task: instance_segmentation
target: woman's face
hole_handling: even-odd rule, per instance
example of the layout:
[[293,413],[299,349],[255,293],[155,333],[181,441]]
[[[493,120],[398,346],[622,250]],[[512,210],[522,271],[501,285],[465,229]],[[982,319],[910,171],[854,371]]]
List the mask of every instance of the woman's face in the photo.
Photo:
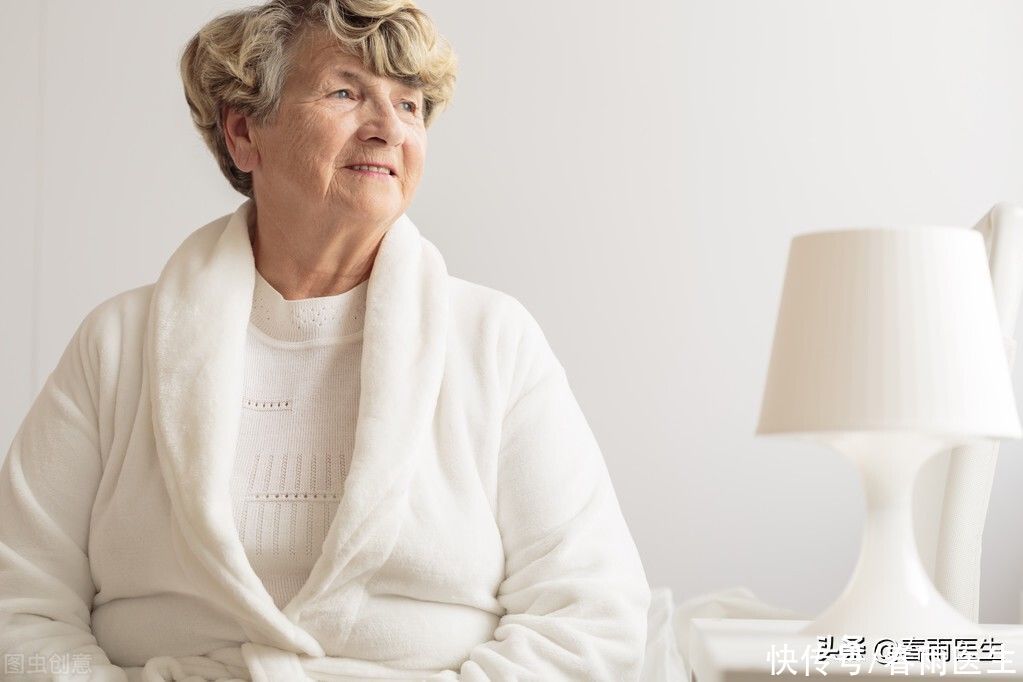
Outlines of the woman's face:
[[[270,126],[253,126],[249,134],[257,156],[252,172],[257,205],[264,196],[280,207],[300,200],[307,208],[319,201],[323,213],[338,221],[390,224],[405,211],[413,197],[422,175],[427,144],[421,90],[389,78],[381,78],[364,69],[359,58],[342,51],[327,31],[310,31],[298,46],[293,58],[294,69],[288,76],[277,118]],[[351,168],[356,163],[390,167],[391,173],[381,173]]]

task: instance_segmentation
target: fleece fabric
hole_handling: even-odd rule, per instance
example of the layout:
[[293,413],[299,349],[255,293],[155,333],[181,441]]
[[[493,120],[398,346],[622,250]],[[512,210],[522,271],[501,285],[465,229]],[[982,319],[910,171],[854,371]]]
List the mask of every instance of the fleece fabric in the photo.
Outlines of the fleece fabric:
[[532,315],[512,296],[449,275],[442,256],[404,213],[384,234],[368,281],[358,414],[352,461],[334,517],[308,579],[283,608],[277,606],[249,563],[232,516],[230,481],[242,408],[245,346],[256,272],[248,233],[251,199],[234,211],[192,232],[172,255],[155,283],[117,294],[85,316],[17,431],[0,471],[0,651],[26,666],[46,664],[56,680],[460,680],[636,680],[641,672],[650,597],[646,576],[596,440],[569,386],[566,373]]

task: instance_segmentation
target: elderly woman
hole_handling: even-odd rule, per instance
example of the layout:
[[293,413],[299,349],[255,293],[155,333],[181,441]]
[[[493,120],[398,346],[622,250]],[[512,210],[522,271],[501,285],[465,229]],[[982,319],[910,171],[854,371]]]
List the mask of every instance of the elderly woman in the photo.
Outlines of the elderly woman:
[[423,173],[428,126],[452,95],[456,60],[425,14],[408,0],[274,0],[264,5],[220,16],[201,29],[183,51],[182,75],[193,118],[231,185],[248,198],[236,210],[192,232],[169,259],[156,282],[111,297],[86,315],[15,436],[0,478],[0,651],[32,679],[149,680],[630,680],[640,676],[650,588],[597,445],[557,360],[534,318],[512,296],[448,275],[442,256],[405,214]]

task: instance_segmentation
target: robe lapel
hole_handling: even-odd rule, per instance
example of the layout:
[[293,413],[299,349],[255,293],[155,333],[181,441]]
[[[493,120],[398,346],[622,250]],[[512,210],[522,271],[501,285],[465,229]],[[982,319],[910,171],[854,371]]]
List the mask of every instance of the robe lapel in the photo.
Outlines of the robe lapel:
[[364,597],[366,581],[391,553],[399,533],[417,454],[428,437],[442,376],[448,314],[447,271],[441,255],[404,213],[387,231],[378,250],[368,285],[363,337],[360,399],[352,462],[338,509],[308,581],[283,611],[278,609],[249,563],[233,520],[229,488],[240,423],[246,338],[256,271],[247,226],[252,203],[249,199],[233,213],[192,232],[170,258],[154,286],[145,349],[158,459],[174,512],[173,541],[182,566],[221,605],[235,614],[252,641],[314,656],[324,656],[322,647],[299,622],[328,619],[344,641]]

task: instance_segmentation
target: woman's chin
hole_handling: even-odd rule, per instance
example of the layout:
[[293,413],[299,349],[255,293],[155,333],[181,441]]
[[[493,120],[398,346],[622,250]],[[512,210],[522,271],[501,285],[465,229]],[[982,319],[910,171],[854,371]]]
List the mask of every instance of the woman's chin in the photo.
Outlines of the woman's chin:
[[343,212],[349,214],[354,213],[363,217],[367,220],[383,220],[401,213],[401,204],[393,200],[382,200],[378,198],[368,198],[364,200],[348,203],[349,208]]

